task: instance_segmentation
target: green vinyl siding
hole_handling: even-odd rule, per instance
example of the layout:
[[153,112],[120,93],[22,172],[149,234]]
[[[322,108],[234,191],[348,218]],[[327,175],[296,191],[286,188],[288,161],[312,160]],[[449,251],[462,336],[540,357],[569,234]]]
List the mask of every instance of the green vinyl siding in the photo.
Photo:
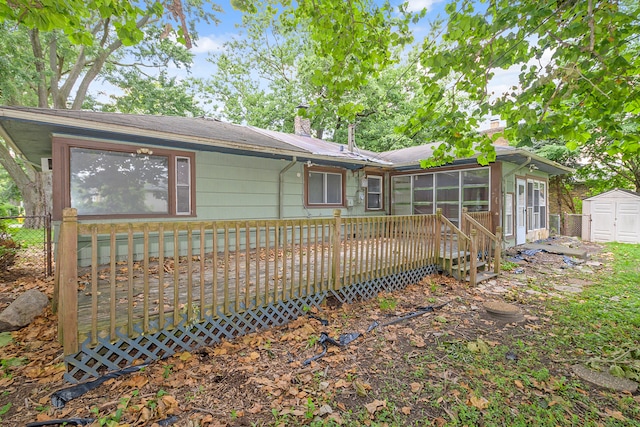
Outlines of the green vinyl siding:
[[[278,217],[279,172],[289,165],[290,161],[277,160],[208,152],[203,152],[196,155],[196,199],[198,220],[220,219],[274,219]],[[283,218],[320,217],[331,217],[335,208],[304,208],[304,162],[298,162],[284,174],[283,211]],[[343,216],[381,215],[385,212],[365,212],[365,207],[359,196],[359,182],[365,174],[346,172],[346,198],[354,199],[354,206],[349,208],[345,207],[341,209]]]

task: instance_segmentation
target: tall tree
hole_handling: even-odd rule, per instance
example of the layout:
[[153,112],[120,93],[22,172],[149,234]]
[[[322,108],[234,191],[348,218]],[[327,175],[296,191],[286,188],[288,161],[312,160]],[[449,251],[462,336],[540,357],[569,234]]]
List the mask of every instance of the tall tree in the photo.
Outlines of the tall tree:
[[[339,97],[328,94],[327,87],[316,83],[315,74],[331,70],[333,59],[319,56],[314,48],[315,44],[307,30],[295,28],[283,22],[275,1],[251,2],[253,13],[244,15],[240,29],[245,33],[224,44],[222,51],[211,56],[210,60],[216,67],[210,82],[209,93],[219,104],[220,115],[235,122],[245,122],[254,126],[287,132],[293,131],[294,116],[298,113],[296,107],[302,103],[315,105],[308,113],[315,136],[346,143],[348,123],[356,123],[356,141],[360,147],[379,151],[403,147],[426,141],[428,130],[423,130],[413,140],[393,130],[410,117],[413,106],[421,96],[418,76],[420,72],[415,51],[406,58],[396,50],[390,58],[392,65],[380,70],[377,76],[371,76],[357,87],[343,91]],[[340,115],[341,106],[357,106],[358,111],[349,117]],[[347,81],[351,78],[346,74],[340,78]]]
[[[208,60],[214,64],[214,72],[208,83],[207,93],[217,104],[217,109],[225,118],[237,123],[244,123],[263,128],[287,132],[293,132],[294,118],[297,113],[297,107],[322,96],[322,88],[310,82],[308,76],[323,62],[322,58],[312,56],[309,39],[306,33],[284,25],[280,21],[275,1],[267,0],[251,3],[253,13],[243,15],[242,22],[238,27],[242,33],[225,43],[221,52],[210,55]],[[336,115],[326,105],[312,115],[312,126],[317,136],[322,137],[324,128],[331,127]]]
[[200,79],[169,77],[164,69],[158,76],[147,76],[136,70],[128,70],[106,78],[107,81],[124,90],[124,94],[110,94],[107,102],[91,100],[94,106],[105,112],[119,112],[123,113],[197,117],[205,114],[199,99],[200,89],[203,84]]
[[[640,3],[633,1],[552,1],[506,0],[472,2],[463,0],[447,4],[448,20],[444,39],[448,45],[425,44],[422,65],[431,71],[424,83],[424,88],[433,98],[439,96],[439,89],[433,83],[448,76],[455,76],[454,88],[467,94],[475,103],[475,108],[464,111],[457,110],[455,104],[441,110],[428,102],[417,110],[413,121],[422,126],[426,124],[441,128],[451,146],[468,145],[478,139],[471,134],[471,139],[466,137],[480,119],[490,113],[500,115],[508,124],[504,135],[512,142],[531,137],[539,140],[564,139],[571,147],[586,146],[604,137],[616,142],[614,151],[624,157],[635,155],[640,149],[640,135],[623,131],[625,121],[636,121],[640,112],[640,63],[637,38],[640,31]],[[504,93],[493,94],[488,90],[496,70],[519,70],[518,83]]]

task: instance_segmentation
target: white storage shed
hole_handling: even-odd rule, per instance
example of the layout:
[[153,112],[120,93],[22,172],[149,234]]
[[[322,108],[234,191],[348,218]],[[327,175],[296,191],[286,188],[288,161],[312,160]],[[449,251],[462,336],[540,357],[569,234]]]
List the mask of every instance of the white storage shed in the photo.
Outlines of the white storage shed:
[[600,242],[615,242],[640,244],[640,194],[627,190],[615,189],[583,200],[582,238],[587,241]]

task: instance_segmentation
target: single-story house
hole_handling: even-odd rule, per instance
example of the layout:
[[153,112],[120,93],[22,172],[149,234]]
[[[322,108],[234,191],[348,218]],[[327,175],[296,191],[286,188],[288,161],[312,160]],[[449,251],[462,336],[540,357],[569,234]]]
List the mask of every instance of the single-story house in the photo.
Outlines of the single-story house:
[[132,115],[98,112],[9,107],[0,107],[0,134],[12,148],[37,168],[51,169],[53,176],[53,219],[59,222],[63,207],[76,207],[80,220],[113,221],[140,221],[146,219],[253,219],[330,217],[334,209],[342,209],[342,216],[363,216],[434,213],[439,207],[456,225],[464,207],[471,211],[491,211],[493,228],[502,225],[504,242],[509,246],[548,237],[548,178],[552,175],[571,173],[570,169],[524,150],[506,146],[496,146],[497,160],[489,166],[480,166],[473,157],[457,160],[451,164],[427,170],[420,168],[419,160],[428,158],[432,153],[430,144],[381,153],[376,153],[314,138],[306,134],[303,122],[295,135],[226,123],[214,119]]
[[473,284],[499,273],[501,247],[548,236],[548,176],[571,170],[524,150],[496,146],[497,161],[481,167],[473,157],[432,169],[420,169],[419,160],[431,156],[430,144],[380,154],[311,137],[302,119],[294,135],[200,118],[165,117],[48,109],[0,107],[0,136],[34,167],[52,171],[53,215],[57,228],[56,292],[60,335],[70,382],[82,381],[142,360],[151,360],[287,322],[332,296],[343,302],[374,297],[381,291],[398,290],[439,270]]
[[624,189],[614,189],[583,200],[582,237],[585,241],[602,242],[614,242],[640,244],[640,194]]

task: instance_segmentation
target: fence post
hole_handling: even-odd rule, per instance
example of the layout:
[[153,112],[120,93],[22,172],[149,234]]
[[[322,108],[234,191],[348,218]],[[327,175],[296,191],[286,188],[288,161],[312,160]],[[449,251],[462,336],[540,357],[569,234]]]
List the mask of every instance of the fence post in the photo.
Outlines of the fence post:
[[477,244],[477,229],[472,229],[470,233],[470,256],[469,277],[469,281],[471,285],[476,285],[477,277],[477,263],[478,259]]
[[45,238],[46,250],[45,248],[46,256],[46,276],[49,277],[52,275],[52,238],[52,218],[50,213],[45,216],[45,231],[46,235]]
[[[441,221],[442,213],[442,209],[437,207],[436,214],[436,220],[434,229],[435,235],[435,259],[437,263],[440,263],[441,251],[441,243],[442,225]],[[445,266],[444,260],[442,260],[442,267],[444,270]]]
[[333,257],[331,269],[332,269],[332,279],[333,277],[332,285],[334,290],[339,289],[340,271],[341,238],[341,209],[334,209],[333,238],[333,251],[332,255]]
[[78,339],[77,334],[78,321],[77,286],[78,281],[77,274],[77,210],[73,208],[67,208],[63,210],[57,251],[58,257],[56,268],[59,283],[58,288],[59,295],[58,330],[59,339],[63,346],[64,356],[78,352]]
[[500,274],[501,264],[502,239],[502,226],[497,226],[496,229],[495,256],[494,263],[494,274]]

